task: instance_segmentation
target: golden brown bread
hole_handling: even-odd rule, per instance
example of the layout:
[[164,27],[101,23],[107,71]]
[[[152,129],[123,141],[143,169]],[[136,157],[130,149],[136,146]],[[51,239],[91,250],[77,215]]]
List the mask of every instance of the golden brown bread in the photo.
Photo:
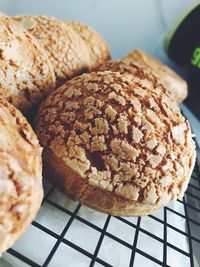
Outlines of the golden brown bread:
[[130,77],[133,77],[133,81],[136,78],[140,80],[141,83],[145,84],[150,82],[151,86],[153,85],[152,89],[153,88],[161,90],[168,96],[173,100],[173,95],[172,97],[171,91],[166,88],[157,76],[148,69],[143,66],[137,62],[131,64],[127,64],[125,61],[121,60],[117,60],[113,61],[108,61],[101,65],[97,70],[98,71],[107,71],[118,72],[121,74],[130,75]]
[[17,23],[12,19],[5,16],[0,16],[0,88],[0,95],[4,96],[8,101],[14,105],[24,113],[28,114],[32,108],[38,104],[44,96],[50,93],[55,87],[55,77],[52,66],[44,51],[40,47],[34,38]]
[[24,231],[34,218],[40,206],[43,197],[42,180],[42,175],[41,148],[37,139],[32,129],[20,112],[0,96],[0,254],[14,244],[14,243]]
[[108,46],[102,36],[91,27],[85,24],[72,20],[66,20],[65,22],[66,24],[71,26],[80,36],[83,39],[87,46],[91,57],[91,61],[90,70],[94,70],[94,69],[99,67],[102,64],[107,61],[111,58],[110,54],[110,50]]
[[40,107],[36,121],[36,131],[41,144],[44,148],[43,154],[47,172],[56,185],[72,198],[90,207],[110,214],[130,216],[130,215],[139,216],[146,215],[180,197],[186,189],[195,162],[195,146],[191,136],[190,124],[181,114],[178,106],[164,94],[162,88],[157,88],[153,81],[127,75],[123,75],[117,72],[99,72],[80,76],[66,83],[50,95]]
[[171,69],[143,51],[138,49],[134,50],[126,55],[123,59],[126,63],[131,65],[137,63],[139,63],[141,66],[150,70],[158,77],[163,84],[171,93],[174,99],[178,104],[184,101],[186,98],[188,94],[188,87],[186,81],[184,80],[177,74]]
[[[75,76],[89,71],[94,67],[98,67],[97,66],[98,59],[91,55],[91,51],[90,42],[86,43],[81,32],[79,35],[78,27],[75,31],[74,28],[75,23],[60,21],[52,17],[46,16],[32,16],[24,15],[14,17],[14,19],[20,23],[27,30],[33,35],[34,35],[39,42],[44,48],[54,68],[55,73],[57,82],[57,86],[61,84]],[[108,58],[104,56],[105,50],[100,48],[103,47],[103,39],[96,34],[99,37],[97,41],[102,40],[99,44],[99,48],[95,47],[95,52],[97,49],[97,55],[101,63],[104,59]],[[91,40],[96,40],[97,37],[93,38],[88,38]],[[88,27],[88,34],[93,35],[89,31]],[[98,52],[102,50],[102,54]],[[86,29],[83,31],[86,32]]]
[[69,26],[67,27],[65,23],[56,19],[52,17],[46,16],[33,16],[24,15],[13,17],[17,21],[27,30],[38,40],[40,44],[45,50],[54,68],[57,84],[60,84],[69,79],[83,72],[88,70],[88,65],[90,64],[90,60],[89,53],[85,44],[76,32]]

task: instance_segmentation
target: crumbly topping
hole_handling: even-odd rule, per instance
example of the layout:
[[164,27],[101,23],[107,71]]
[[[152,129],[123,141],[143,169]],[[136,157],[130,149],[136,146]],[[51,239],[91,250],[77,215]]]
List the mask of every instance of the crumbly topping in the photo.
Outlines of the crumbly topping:
[[155,148],[157,145],[158,144],[156,139],[151,139],[149,140],[148,140],[146,144],[147,148],[151,150]]
[[166,172],[167,171],[172,171],[173,169],[173,165],[172,161],[166,160],[168,161],[164,164],[166,165],[163,165],[162,169],[164,169],[162,170]]
[[1,95],[18,108],[24,113],[28,114],[32,107],[38,105],[44,96],[49,94],[55,87],[55,77],[52,65],[45,53],[40,47],[33,37],[12,19],[5,16],[0,16],[1,39],[0,46],[0,62],[1,66],[0,73]]
[[116,94],[115,92],[111,92],[108,96],[109,99],[112,100],[116,101],[118,103],[123,106],[126,104],[126,100],[121,96]]
[[142,110],[141,109],[141,104],[138,99],[134,98],[132,98],[131,97],[130,102],[133,106],[135,110],[136,109],[138,111]]
[[105,113],[111,121],[112,122],[115,118],[117,114],[117,112],[118,111],[114,110],[115,109],[111,106],[109,104],[105,110]]
[[[94,29],[87,25],[79,22],[77,21],[73,21],[67,20],[65,21],[66,25],[72,27],[74,31],[75,30],[85,43],[88,48],[91,59],[91,62],[89,67],[90,69],[91,70],[98,67],[100,65],[106,61],[110,59],[110,53],[109,48],[105,41],[100,34],[95,31]],[[111,78],[108,76],[107,78],[109,83]]]
[[178,125],[172,128],[172,135],[174,140],[182,145],[184,144],[185,140],[184,131],[185,131],[187,127],[185,123]]
[[38,40],[40,44],[45,50],[54,68],[57,84],[61,84],[65,81],[73,77],[82,73],[90,70],[91,60],[92,60],[90,55],[89,50],[86,44],[72,26],[67,24],[52,17],[46,16],[30,16],[25,15],[13,17],[18,22]]
[[99,89],[98,85],[94,83],[86,83],[86,88],[87,90],[97,92]]
[[1,205],[0,218],[0,253],[8,248],[12,244],[7,242],[7,237],[9,236],[11,240],[15,241],[21,231],[33,218],[41,202],[43,193],[42,190],[42,175],[41,148],[37,139],[33,131],[24,118],[13,106],[9,105],[7,101],[0,97],[0,176],[0,201]]
[[[132,51],[125,56],[123,60],[127,65],[134,66],[135,64],[139,64],[142,67],[152,72],[160,81],[172,96],[172,97],[177,103],[181,103],[187,96],[187,90],[188,92],[187,84],[184,80],[171,69],[143,51],[138,49]],[[141,80],[142,84],[146,83],[145,84],[145,86],[151,86],[147,80]]]
[[111,149],[114,155],[118,155],[119,159],[126,159],[131,161],[132,159],[133,161],[135,160],[139,153],[139,151],[137,150],[126,141],[124,141],[116,138],[112,140],[110,144]]
[[156,113],[152,110],[151,109],[147,109],[146,111],[146,115],[149,121],[153,123],[160,124],[161,124],[161,122],[159,118]]
[[143,135],[142,131],[137,128],[134,126],[132,126],[132,138],[134,143],[139,143],[143,137]]
[[106,119],[100,118],[96,118],[95,121],[95,128],[94,126],[91,130],[91,132],[93,135],[104,134],[104,135],[108,134],[109,127],[108,125],[108,121]]
[[150,165],[153,169],[157,167],[161,162],[163,158],[161,156],[157,155],[148,154],[148,158]]
[[121,133],[127,134],[128,132],[128,127],[129,123],[126,115],[122,114],[121,113],[118,119],[117,118],[118,124],[118,129],[120,130],[117,130]]
[[[158,87],[157,81],[151,81],[152,75],[149,78],[152,83],[152,88],[140,84],[139,76],[144,75],[138,70],[138,77],[131,78],[118,72],[101,72],[86,74],[67,82],[50,96],[41,106],[36,122],[36,130],[42,145],[50,148],[56,155],[88,181],[91,185],[96,186],[131,200],[146,203],[156,203],[160,205],[177,197],[183,188],[192,171],[191,161],[194,162],[195,152],[194,142],[187,136],[191,136],[190,126],[181,114],[178,108],[172,111],[168,104],[171,100],[163,93],[163,89]],[[52,110],[59,104],[62,108],[66,101],[70,107],[75,100],[78,104],[78,109],[74,109],[74,122],[65,121],[61,119],[65,113],[63,109],[56,109],[56,117]],[[58,131],[50,132],[48,126],[56,124],[56,129],[61,125],[64,129],[63,143],[56,146],[53,140],[57,140],[61,135]],[[75,99],[65,94],[70,89],[80,88],[82,94]],[[96,83],[95,90],[87,84]],[[77,146],[82,150],[72,153]],[[163,107],[163,102],[167,109],[167,113]],[[123,98],[123,103],[117,100]],[[145,79],[149,76],[145,74]],[[178,162],[180,166],[174,163]]]
[[103,151],[107,149],[107,145],[105,143],[105,137],[103,136],[95,136],[92,138],[91,145],[91,152],[98,151]]
[[154,127],[152,123],[148,121],[146,121],[142,127],[142,129],[148,131],[146,132],[150,132],[154,131]]
[[159,145],[156,149],[157,152],[163,156],[166,152],[166,148],[162,145]]
[[[175,97],[173,93],[173,96],[171,90],[168,90],[168,87],[163,86],[163,85],[160,79],[153,73],[142,65],[136,61],[130,60],[126,59],[128,60],[123,60],[109,61],[103,64],[98,70],[102,71],[106,71],[109,70],[114,72],[118,72],[122,74],[126,75],[126,79],[137,81],[139,86],[136,86],[134,89],[138,96],[139,95],[144,96],[145,92],[146,91],[142,89],[147,89],[151,90],[152,88],[156,89],[157,88],[162,91],[168,96],[171,98]],[[172,101],[170,99],[169,104],[173,105]]]
[[173,180],[171,176],[166,176],[162,177],[162,179],[160,181],[161,185],[164,187],[171,185],[171,184]]

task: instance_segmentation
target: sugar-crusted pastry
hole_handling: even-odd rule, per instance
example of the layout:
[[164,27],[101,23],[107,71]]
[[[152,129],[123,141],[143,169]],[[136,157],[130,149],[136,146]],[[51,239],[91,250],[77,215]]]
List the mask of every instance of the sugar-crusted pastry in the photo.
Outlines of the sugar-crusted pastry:
[[142,65],[137,62],[133,64],[127,64],[125,61],[121,60],[115,60],[113,61],[108,61],[101,65],[97,70],[98,71],[107,71],[118,72],[122,74],[129,75],[130,75],[130,79],[134,78],[134,82],[137,79],[140,84],[145,87],[146,86],[154,88],[156,90],[161,90],[168,96],[173,100],[174,96],[170,93],[172,92],[166,88],[157,76],[148,69],[143,67]]
[[13,245],[14,243],[24,231],[34,218],[40,206],[43,197],[42,180],[42,171],[41,148],[37,139],[37,138],[32,129],[20,112],[0,96],[0,254]]
[[[96,63],[94,57],[91,56],[91,52],[90,43],[85,42],[84,38],[82,38],[84,34],[83,33],[79,33],[78,28],[76,30],[71,26],[76,24],[74,23],[67,23],[48,16],[33,16],[23,15],[14,17],[14,19],[21,23],[22,26],[26,28],[29,32],[35,36],[39,42],[44,48],[54,68],[55,73],[57,82],[57,85],[61,84],[75,76],[91,70],[91,68],[96,67]],[[102,46],[102,39],[98,46],[100,50]],[[98,53],[98,54],[99,59],[104,56]],[[92,34],[88,31],[90,35]]]
[[107,44],[101,35],[97,32],[91,27],[85,24],[72,20],[66,20],[65,22],[66,24],[71,26],[80,36],[84,41],[85,42],[87,47],[88,47],[91,58],[91,65],[89,66],[90,70],[92,70],[96,68],[111,58],[110,54],[110,50]]
[[126,63],[132,65],[132,64],[137,63],[141,64],[141,66],[146,68],[152,71],[160,80],[167,89],[172,93],[174,100],[178,103],[179,103],[183,102],[186,98],[188,94],[188,87],[186,81],[184,80],[177,74],[171,69],[162,63],[146,53],[144,51],[137,49],[138,50],[134,50],[126,55],[123,59]]
[[39,45],[35,39],[16,22],[11,18],[4,16],[0,16],[0,94],[24,113],[28,114],[33,107],[37,106],[43,97],[51,92],[55,87],[55,77],[51,63],[43,50]]
[[183,194],[187,186],[195,161],[195,145],[192,138],[189,122],[182,116],[177,105],[164,94],[162,89],[154,88],[155,84],[147,79],[142,80],[115,72],[109,72],[105,71],[83,75],[73,79],[62,86],[56,91],[51,94],[41,106],[37,116],[35,128],[41,144],[44,148],[44,162],[47,174],[61,190],[73,199],[77,200],[86,205],[100,211],[110,214],[128,216],[140,216],[148,214],[175,200]]

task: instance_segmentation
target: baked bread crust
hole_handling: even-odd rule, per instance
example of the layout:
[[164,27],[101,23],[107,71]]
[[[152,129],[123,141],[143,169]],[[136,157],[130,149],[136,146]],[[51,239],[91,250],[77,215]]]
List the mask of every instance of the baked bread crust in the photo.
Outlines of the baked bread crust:
[[24,231],[34,218],[40,206],[43,197],[42,176],[41,148],[37,139],[37,138],[32,129],[20,112],[0,96],[0,254],[14,244],[14,243]]
[[113,192],[107,191],[99,187],[96,187],[88,183],[86,179],[84,179],[76,172],[67,166],[61,159],[56,156],[53,151],[47,148],[48,149],[44,149],[43,158],[44,166],[44,175],[50,179],[61,191],[69,196],[72,200],[77,201],[85,205],[98,211],[117,216],[143,216],[153,212],[153,211],[158,209],[157,204],[147,204],[143,205],[136,201],[132,201],[119,195],[114,194]]
[[107,44],[101,35],[97,32],[91,27],[85,24],[72,20],[66,20],[65,23],[70,26],[76,31],[86,44],[87,48],[88,47],[91,59],[90,71],[91,70],[93,70],[98,67],[105,62],[111,59],[110,52],[110,50]]
[[123,59],[127,64],[133,64],[136,62],[140,64],[141,64],[141,66],[150,70],[157,76],[166,88],[170,91],[173,96],[174,99],[178,104],[182,102],[187,98],[188,92],[188,87],[186,81],[184,80],[177,74],[171,69],[143,51],[138,49],[134,50],[126,55]]
[[88,72],[93,64],[89,49],[85,42],[73,28],[69,23],[68,25],[63,21],[58,20],[53,17],[45,16],[33,16],[23,15],[14,17],[23,27],[36,37],[40,44],[45,50],[54,68],[55,74],[56,76],[57,86],[74,77],[85,72]]
[[121,74],[129,75],[133,77],[133,81],[136,77],[143,83],[147,82],[145,81],[150,81],[153,86],[152,88],[158,88],[164,92],[170,99],[174,101],[174,98],[170,90],[163,85],[163,84],[158,77],[147,68],[146,68],[137,62],[132,63],[128,64],[125,61],[121,60],[116,60],[112,61],[108,61],[101,65],[97,70],[98,71],[107,71],[118,72]]
[[183,194],[187,186],[195,161],[195,145],[192,138],[189,122],[185,120],[175,102],[171,101],[163,92],[162,88],[158,87],[149,79],[141,79],[135,76],[123,75],[117,72],[106,72],[101,72],[86,74],[76,78],[66,83],[50,95],[41,106],[37,115],[35,128],[42,146],[44,146],[44,156],[48,176],[54,180],[55,184],[72,198],[95,209],[111,214],[129,216],[143,216],[175,200]]
[[0,94],[16,107],[21,110],[24,114],[28,114],[32,108],[39,104],[43,97],[51,92],[55,87],[55,77],[52,65],[44,52],[35,39],[16,22],[11,18],[4,16],[0,16],[0,88]]

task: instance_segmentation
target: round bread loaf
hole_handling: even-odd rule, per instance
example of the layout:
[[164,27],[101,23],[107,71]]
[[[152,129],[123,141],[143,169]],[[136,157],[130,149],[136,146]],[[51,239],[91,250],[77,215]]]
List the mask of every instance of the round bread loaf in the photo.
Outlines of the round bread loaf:
[[44,146],[44,161],[47,174],[54,181],[56,185],[70,197],[94,209],[110,214],[126,216],[140,216],[148,214],[167,204],[181,196],[185,190],[192,172],[195,160],[195,145],[192,138],[189,122],[182,116],[176,103],[172,101],[163,93],[162,89],[156,88],[150,80],[144,80],[115,72],[106,72],[106,71],[82,75],[66,83],[50,95],[40,107],[36,120],[36,131],[42,146]]
[[46,16],[35,16],[22,15],[13,18],[16,20],[27,30],[36,37],[39,42],[41,46],[43,46],[54,68],[55,73],[57,82],[57,85],[61,84],[65,81],[75,76],[85,72],[89,71],[91,62],[89,51],[86,44],[73,28],[69,25],[52,17]]
[[111,58],[109,48],[102,36],[91,27],[85,24],[75,21],[65,20],[66,24],[71,26],[80,36],[86,44],[87,48],[88,47],[91,58],[91,61],[90,70],[97,68],[102,64]]
[[186,98],[188,94],[188,87],[186,81],[184,80],[177,74],[171,69],[143,51],[138,49],[139,50],[134,50],[125,56],[123,60],[128,64],[133,64],[137,63],[141,64],[141,66],[150,70],[158,77],[163,84],[171,93],[174,99],[178,104],[184,101]]
[[50,93],[55,87],[55,77],[52,65],[51,64],[45,53],[34,38],[17,23],[12,19],[5,16],[0,16],[0,94],[24,113],[28,114],[32,108],[38,104],[44,96]]
[[24,231],[34,218],[40,206],[43,197],[42,180],[42,175],[41,148],[37,139],[32,129],[20,112],[0,96],[0,254],[14,244],[14,243]]

